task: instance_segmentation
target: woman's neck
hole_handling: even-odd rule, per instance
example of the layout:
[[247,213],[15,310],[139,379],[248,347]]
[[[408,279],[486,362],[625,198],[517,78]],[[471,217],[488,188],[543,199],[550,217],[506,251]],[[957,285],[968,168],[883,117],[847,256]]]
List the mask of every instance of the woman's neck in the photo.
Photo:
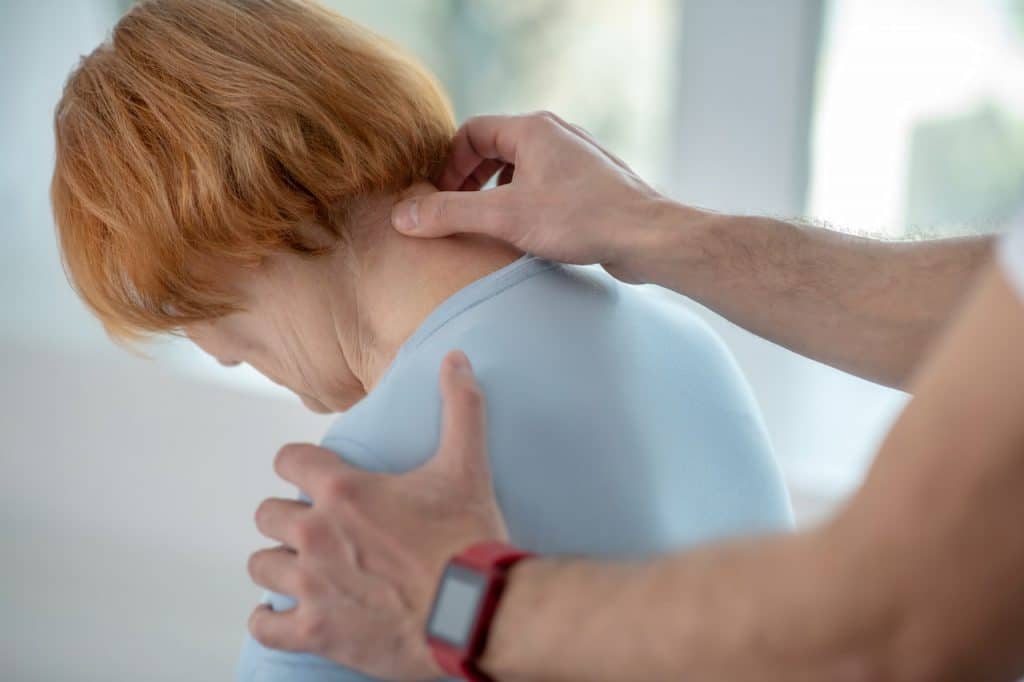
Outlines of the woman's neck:
[[[433,310],[458,290],[516,260],[522,253],[510,245],[484,237],[465,235],[436,239],[417,239],[404,236],[390,227],[390,211],[393,201],[379,201],[365,207],[358,217],[359,228],[352,241],[352,247],[334,254],[333,272],[348,281],[330,289],[338,294],[332,300],[334,319],[356,321],[337,330],[339,345],[345,354],[353,374],[367,393],[373,388],[393,361],[399,349]],[[434,190],[428,186],[420,186],[411,190],[420,193]]]

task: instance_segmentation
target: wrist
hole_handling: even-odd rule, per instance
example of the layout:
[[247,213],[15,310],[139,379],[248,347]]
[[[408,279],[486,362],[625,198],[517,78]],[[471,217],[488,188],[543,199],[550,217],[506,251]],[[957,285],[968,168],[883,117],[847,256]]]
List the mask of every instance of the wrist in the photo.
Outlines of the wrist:
[[479,661],[487,644],[496,612],[502,601],[510,571],[520,562],[533,555],[502,541],[487,541],[473,544],[452,556],[439,579],[426,625],[426,641],[438,667],[449,675],[482,682],[491,680],[479,666]]
[[[494,679],[504,682],[516,682],[520,680],[563,679],[569,670],[576,670],[586,680],[587,672],[579,667],[578,651],[571,650],[578,639],[580,625],[593,612],[594,604],[588,600],[578,600],[567,594],[567,586],[577,586],[586,573],[579,570],[586,567],[577,560],[561,558],[532,557],[515,564],[507,574],[504,597],[494,616],[488,641],[478,660],[479,669]],[[566,663],[566,657],[575,662]]]
[[[516,622],[516,612],[523,612],[519,606],[529,599],[531,577],[535,575],[540,565],[542,573],[545,561],[537,556],[520,561],[508,571],[503,599],[494,616],[488,641],[480,656],[478,663],[480,669],[496,680],[510,680],[523,679],[523,646],[529,646],[531,635],[536,634],[535,628],[542,628],[542,624],[538,622],[527,624]],[[530,656],[525,657],[528,661]]]
[[693,207],[662,197],[650,199],[642,210],[631,215],[630,220],[639,222],[635,229],[621,231],[626,240],[621,249],[623,256],[614,266],[616,276],[634,283],[655,284],[687,294],[682,276],[706,269],[708,254],[713,252],[712,244],[716,234],[731,217],[726,215]]

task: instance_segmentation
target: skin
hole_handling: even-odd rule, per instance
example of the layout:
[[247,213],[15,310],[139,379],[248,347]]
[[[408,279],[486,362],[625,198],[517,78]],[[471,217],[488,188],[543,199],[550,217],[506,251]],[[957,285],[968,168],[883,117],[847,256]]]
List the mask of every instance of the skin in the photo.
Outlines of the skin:
[[[476,189],[495,171],[516,165],[511,183],[486,192],[434,195],[396,206],[392,217],[399,230],[429,237],[479,227],[531,252],[574,262],[598,262],[624,279],[674,285],[719,272],[732,273],[722,290],[752,296],[755,302],[731,301],[736,310],[818,311],[830,325],[875,325],[868,336],[848,342],[834,332],[819,333],[820,319],[797,320],[807,347],[910,387],[915,395],[886,440],[864,486],[842,512],[821,528],[785,536],[739,540],[643,562],[613,563],[567,558],[535,558],[514,567],[480,664],[496,680],[720,679],[725,680],[915,680],[1010,679],[1024,671],[1024,539],[1018,528],[1024,513],[1024,378],[1024,307],[997,267],[983,264],[984,241],[876,248],[887,258],[884,281],[914,285],[920,322],[878,324],[916,306],[903,288],[880,286],[859,300],[838,291],[879,273],[855,242],[838,241],[830,255],[846,267],[820,268],[806,256],[822,235],[760,222],[762,260],[719,234],[760,220],[723,217],[665,201],[582,132],[550,115],[475,118],[459,133],[442,187]],[[506,538],[486,469],[482,396],[465,367],[452,379],[457,356],[441,368],[446,417],[438,454],[420,470],[390,478],[349,469],[331,453],[312,446],[288,446],[277,456],[278,471],[305,489],[315,484],[312,507],[265,505],[256,519],[261,531],[298,550],[255,555],[248,568],[257,582],[273,589],[307,588],[310,605],[284,614],[257,609],[249,623],[254,636],[269,647],[313,651],[378,676],[411,679],[436,677],[423,636],[427,601],[448,556],[481,538]],[[417,492],[427,476],[444,471],[447,494]],[[780,266],[803,268],[798,276],[776,271]],[[796,255],[773,253],[795,245]]]
[[967,309],[922,368],[911,403],[883,445],[867,483],[835,521],[820,529],[794,535],[712,546],[653,562],[619,566],[572,560],[527,561],[514,570],[481,667],[500,680],[718,679],[723,680],[1011,680],[1024,671],[1024,540],[1020,533],[1024,479],[1024,363],[1012,361],[1024,343],[1024,309],[999,272],[988,271]]
[[[423,620],[445,561],[469,539],[507,538],[507,530],[496,503],[485,448],[484,400],[465,355],[456,351],[445,358],[441,371],[444,437],[438,454],[423,467],[401,475],[374,474],[347,466],[333,453],[311,445],[297,444],[284,447],[275,459],[275,469],[281,476],[307,492],[314,504],[273,498],[264,501],[257,510],[256,522],[262,533],[285,546],[254,552],[247,567],[255,582],[295,596],[300,604],[290,612],[274,613],[265,606],[257,607],[250,619],[250,628],[258,640],[280,649],[309,650],[388,679],[412,680],[442,675],[422,641]],[[392,543],[392,527],[408,526],[409,518],[419,518],[419,531]],[[362,619],[357,638],[340,636],[352,614]],[[362,548],[372,543],[374,551],[364,554]]]
[[[432,310],[455,291],[516,259],[521,254],[511,246],[481,236],[462,236],[434,241],[417,240],[390,230],[389,212],[398,197],[380,196],[367,199],[354,213],[350,229],[351,243],[322,256],[309,258],[290,253],[275,254],[255,269],[221,269],[242,299],[243,311],[186,327],[185,332],[194,343],[227,367],[246,362],[270,379],[296,393],[308,408],[319,413],[342,412],[366,395],[387,369],[401,345]],[[412,186],[403,196],[425,196],[436,191],[428,182]]]
[[[571,263],[599,263],[623,281],[656,283],[694,299],[752,332],[799,353],[876,382],[906,389],[913,369],[942,330],[991,252],[991,236],[923,242],[879,242],[806,225],[759,217],[732,216],[680,205],[664,198],[582,130],[549,113],[515,117],[485,116],[472,119],[456,135],[450,161],[438,185],[448,191],[396,206],[393,217],[397,230],[427,238],[469,231],[499,237],[525,251]],[[517,169],[510,182],[495,189],[471,194],[451,190],[477,190],[498,165]]]

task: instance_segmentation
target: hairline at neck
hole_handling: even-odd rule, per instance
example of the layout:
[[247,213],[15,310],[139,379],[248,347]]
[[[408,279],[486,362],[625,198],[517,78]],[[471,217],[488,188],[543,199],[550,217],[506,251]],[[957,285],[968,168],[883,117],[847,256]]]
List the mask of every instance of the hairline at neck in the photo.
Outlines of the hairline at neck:
[[[367,203],[355,217],[359,224],[347,248],[341,247],[330,255],[332,278],[330,283],[332,315],[339,348],[366,394],[375,386],[391,364],[400,349],[434,310],[459,290],[517,260],[523,253],[508,244],[477,235],[461,235],[432,239],[419,239],[400,234],[392,228],[390,220],[391,208],[399,196],[394,196]],[[403,193],[403,197],[437,190],[424,182]],[[348,320],[350,328],[340,328],[339,320]]]

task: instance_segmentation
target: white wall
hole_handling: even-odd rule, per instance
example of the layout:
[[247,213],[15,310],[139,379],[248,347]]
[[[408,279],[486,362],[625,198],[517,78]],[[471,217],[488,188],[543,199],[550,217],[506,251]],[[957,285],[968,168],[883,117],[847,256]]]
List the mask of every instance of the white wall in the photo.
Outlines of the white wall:
[[112,15],[102,3],[79,0],[44,0],[29,2],[0,0],[0,183],[0,204],[5,214],[0,226],[4,247],[0,251],[0,302],[4,306],[0,321],[0,334],[25,338],[48,338],[77,343],[105,344],[103,337],[69,290],[62,276],[48,205],[49,180],[53,162],[52,114],[65,78],[78,56],[93,49],[109,26]]
[[319,439],[326,420],[307,411],[295,400],[281,400],[183,378],[165,365],[121,353],[61,353],[6,341],[0,344],[0,499],[0,534],[4,547],[0,570],[0,678],[6,681],[229,680],[248,614],[260,595],[244,571],[249,552],[272,543],[259,536],[251,522],[255,506],[268,495],[293,496],[292,488],[273,476],[271,462],[278,446],[290,441]]
[[5,212],[0,231],[0,498],[0,677],[6,681],[229,680],[249,611],[259,597],[244,571],[247,554],[266,543],[255,531],[250,516],[263,496],[293,493],[272,475],[271,462],[276,449],[287,441],[319,439],[327,421],[303,409],[296,399],[237,390],[192,378],[171,361],[184,353],[178,345],[157,350],[162,362],[141,359],[114,348],[68,287],[60,268],[47,198],[52,161],[52,111],[66,75],[79,56],[97,45],[114,19],[114,3],[68,0],[0,1],[0,204]]

